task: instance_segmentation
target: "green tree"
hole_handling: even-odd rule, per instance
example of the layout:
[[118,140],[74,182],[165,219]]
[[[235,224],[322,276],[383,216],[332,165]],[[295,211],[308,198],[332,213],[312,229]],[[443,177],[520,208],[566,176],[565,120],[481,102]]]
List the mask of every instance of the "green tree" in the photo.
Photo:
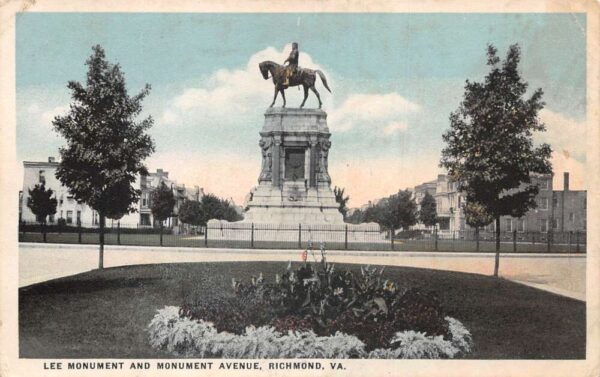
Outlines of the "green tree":
[[474,202],[469,202],[464,205],[464,210],[465,220],[466,224],[475,229],[476,245],[476,251],[479,251],[479,229],[491,223],[495,219],[489,212],[484,205]]
[[365,217],[365,213],[360,209],[357,209],[353,211],[351,215],[346,218],[347,222],[353,224],[359,224],[364,222]]
[[68,87],[71,91],[72,101],[69,114],[55,118],[53,122],[54,128],[66,141],[66,146],[60,149],[61,161],[56,174],[57,178],[65,185],[76,200],[86,203],[99,214],[99,268],[103,269],[104,231],[106,218],[117,219],[135,210],[133,204],[139,200],[140,191],[132,188],[138,174],[148,174],[143,162],[154,150],[154,144],[151,137],[144,132],[152,126],[153,122],[151,116],[138,122],[135,120],[142,110],[141,101],[148,95],[150,88],[148,84],[138,95],[130,96],[127,91],[124,76],[118,64],[112,64],[106,61],[104,50],[98,45],[93,47],[93,53],[86,63],[88,70],[85,86],[75,81],[69,81]]
[[203,196],[201,200],[202,213],[203,213],[202,221],[202,225],[206,225],[209,219],[224,219],[222,208],[223,209],[221,200],[215,194],[208,193]]
[[538,118],[538,113],[544,106],[542,89],[534,90],[529,98],[524,98],[529,85],[521,78],[518,68],[520,57],[519,45],[510,45],[505,59],[501,62],[496,49],[490,45],[487,52],[487,64],[490,70],[482,82],[466,81],[464,98],[457,110],[450,115],[450,129],[442,136],[447,146],[443,149],[440,165],[448,170],[451,180],[458,183],[459,190],[465,193],[467,202],[481,203],[494,218],[496,225],[496,250],[494,276],[498,276],[500,241],[500,217],[504,215],[519,217],[536,206],[535,197],[539,190],[538,186],[531,183],[531,174],[547,174],[552,172],[550,161],[551,149],[549,145],[544,144],[534,147],[532,137],[534,131],[545,131],[545,126]]
[[342,214],[344,219],[346,219],[347,214],[348,210],[347,204],[349,200],[349,196],[344,196],[345,189],[343,188],[339,188],[336,186],[333,191],[334,193],[336,202],[340,205],[339,206],[338,208],[340,213]]
[[164,221],[173,216],[174,208],[176,201],[171,188],[161,181],[157,188],[152,191],[150,201],[150,209],[155,220],[159,222],[160,232],[160,245],[163,246],[163,237]]
[[437,222],[437,213],[436,202],[433,196],[429,192],[425,192],[424,196],[420,203],[419,218],[424,225],[428,227],[434,226]]
[[397,195],[397,209],[398,223],[402,228],[404,230],[408,230],[410,226],[415,225],[417,221],[417,206],[414,198],[410,190],[400,190]]
[[225,199],[221,199],[221,219],[223,219],[227,221],[232,222],[238,221],[243,219],[243,217],[239,214],[234,206],[230,201]]
[[184,223],[197,226],[202,224],[203,215],[201,203],[199,201],[191,200],[185,200],[180,207],[178,216],[180,221]]
[[401,226],[405,231],[412,225],[416,224],[417,218],[417,206],[411,192],[407,190],[401,190],[396,194],[392,195],[379,201],[376,205],[367,209],[364,216],[366,222],[377,222],[385,229],[393,231]]
[[45,185],[43,184],[36,184],[33,189],[28,189],[29,196],[27,202],[27,206],[36,217],[37,220],[40,224],[44,242],[46,242],[46,226],[47,216],[56,214],[57,202],[56,197],[52,197],[54,193],[51,189],[45,189]]

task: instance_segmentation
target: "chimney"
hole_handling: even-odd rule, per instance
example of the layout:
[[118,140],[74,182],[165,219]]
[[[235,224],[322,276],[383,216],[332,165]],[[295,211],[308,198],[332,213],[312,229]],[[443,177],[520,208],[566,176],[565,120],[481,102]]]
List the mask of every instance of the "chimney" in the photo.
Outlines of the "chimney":
[[569,172],[564,172],[564,181],[563,190],[565,191],[569,191]]
[[51,163],[55,163],[55,157],[48,157],[48,162]]

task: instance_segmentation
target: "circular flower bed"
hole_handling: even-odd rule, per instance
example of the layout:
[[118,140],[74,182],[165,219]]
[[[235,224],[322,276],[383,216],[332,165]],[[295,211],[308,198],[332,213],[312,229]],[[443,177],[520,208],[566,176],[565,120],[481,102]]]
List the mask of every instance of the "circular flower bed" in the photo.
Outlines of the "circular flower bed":
[[229,296],[186,302],[180,307],[166,307],[160,310],[149,325],[150,341],[153,347],[178,355],[200,357],[253,358],[453,358],[469,353],[472,347],[470,332],[457,320],[445,315],[437,295],[413,288],[399,287],[395,282],[383,279],[383,268],[361,267],[360,274],[336,270],[334,265],[326,262],[325,251],[321,249],[321,262],[307,263],[303,253],[304,263],[294,271],[291,264],[271,282],[266,282],[262,274],[247,283],[232,280],[232,292]]

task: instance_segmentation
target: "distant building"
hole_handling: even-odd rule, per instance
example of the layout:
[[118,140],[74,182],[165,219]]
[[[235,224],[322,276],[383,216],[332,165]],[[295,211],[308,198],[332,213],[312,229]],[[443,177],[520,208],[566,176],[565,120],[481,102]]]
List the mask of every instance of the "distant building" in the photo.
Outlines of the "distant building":
[[139,222],[140,226],[153,227],[159,225],[154,219],[151,210],[151,193],[163,183],[172,190],[176,201],[173,212],[174,216],[166,220],[165,226],[174,228],[175,229],[180,227],[178,217],[179,209],[185,200],[189,200],[200,201],[204,194],[203,189],[198,186],[191,188],[186,188],[184,184],[179,184],[174,180],[169,179],[169,173],[157,168],[156,172],[141,176],[140,182],[141,196],[139,204]]
[[[501,217],[501,231],[534,232],[547,232],[551,227],[553,231],[561,232],[576,231],[585,231],[587,227],[586,219],[587,209],[586,190],[572,191],[569,187],[569,173],[564,173],[564,190],[553,190],[553,175],[532,175],[532,183],[539,185],[539,192],[536,198],[537,208],[530,210],[523,216],[519,218],[508,216]],[[426,182],[415,187],[415,199],[418,195],[422,198],[424,191],[432,192],[433,182],[435,182],[435,191],[433,195],[436,201],[437,212],[439,220],[438,227],[440,235],[450,235],[454,232],[472,229],[466,223],[463,208],[465,201],[464,195],[457,190],[458,183],[450,181],[448,175],[440,174],[435,181]],[[485,227],[486,231],[494,232],[496,224],[492,223]]]
[[54,192],[54,196],[57,200],[57,209],[56,214],[48,217],[47,224],[57,224],[59,218],[65,219],[66,224],[70,226],[75,226],[79,224],[85,227],[91,227],[99,225],[98,213],[85,204],[77,201],[69,193],[66,187],[62,185],[55,175],[59,164],[53,157],[49,157],[47,162],[38,162],[26,161],[23,163],[24,169],[24,173],[21,206],[21,221],[26,222],[36,222],[37,218],[31,211],[27,205],[29,197],[29,190],[33,188],[36,184],[44,184],[46,189],[50,189]]
[[[30,190],[37,184],[45,183],[46,189],[52,189],[57,200],[57,211],[54,216],[50,216],[46,221],[50,224],[57,224],[59,218],[63,218],[68,226],[76,226],[80,224],[84,227],[99,227],[99,216],[97,212],[90,208],[87,204],[79,202],[70,195],[67,188],[56,178],[56,171],[59,165],[53,157],[49,157],[47,162],[35,162],[27,161],[23,163],[24,168],[23,187],[19,194],[19,220],[25,222],[37,222],[36,217],[27,206]],[[150,226],[154,224],[150,209],[150,192],[157,186],[160,181],[164,181],[173,190],[176,200],[174,211],[175,216],[167,221],[166,226],[178,226],[177,218],[178,210],[185,199],[200,200],[204,193],[202,189],[195,185],[192,189],[186,189],[185,185],[178,184],[174,181],[168,179],[168,173],[159,168],[156,173],[151,173],[147,176],[140,176],[133,185],[140,187],[141,191],[140,201],[134,206],[138,212],[127,214],[119,220],[120,225],[124,227]],[[107,227],[116,226],[117,222],[107,218]]]

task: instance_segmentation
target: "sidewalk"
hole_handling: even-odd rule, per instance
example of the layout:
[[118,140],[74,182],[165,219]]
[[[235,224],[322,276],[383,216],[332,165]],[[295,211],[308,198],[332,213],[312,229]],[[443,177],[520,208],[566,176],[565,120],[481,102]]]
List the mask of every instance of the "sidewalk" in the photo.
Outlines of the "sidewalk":
[[[501,254],[500,263],[500,276],[507,279],[548,291],[581,300],[585,300],[586,272],[586,256],[582,254]],[[300,261],[300,250],[190,248],[162,247],[118,246],[105,246],[104,267],[112,267],[141,264],[201,262],[249,261]],[[98,264],[98,245],[19,243],[19,287],[25,286],[52,279],[84,272],[97,268]],[[425,268],[491,275],[493,273],[494,253],[430,252],[400,252],[327,250],[328,261],[341,263],[374,264]],[[316,258],[320,260],[319,252],[315,251]]]

